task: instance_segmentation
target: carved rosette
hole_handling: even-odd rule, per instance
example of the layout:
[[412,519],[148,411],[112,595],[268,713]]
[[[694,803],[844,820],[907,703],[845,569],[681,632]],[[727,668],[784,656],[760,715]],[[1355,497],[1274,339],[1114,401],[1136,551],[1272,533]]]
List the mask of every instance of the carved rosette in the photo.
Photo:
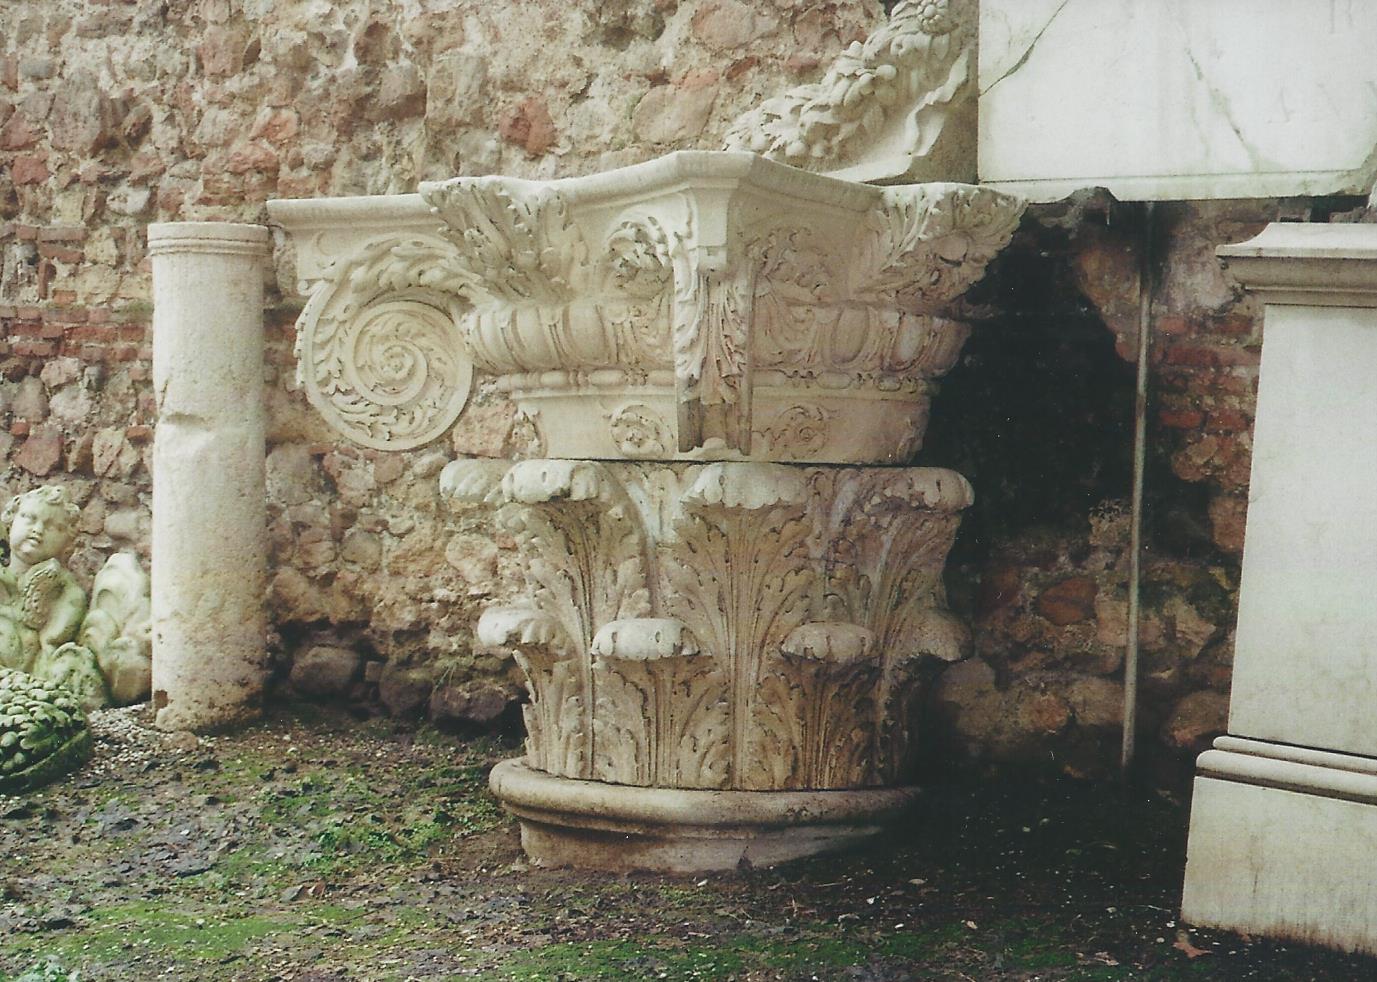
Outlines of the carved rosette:
[[457,327],[463,303],[457,289],[460,273],[449,245],[437,235],[415,234],[392,235],[370,241],[337,260],[315,284],[297,325],[296,349],[299,385],[330,424],[356,442],[375,449],[404,450],[425,444],[447,432],[462,411],[471,387],[473,366]]
[[865,788],[893,783],[909,771],[913,756],[912,717],[926,665],[965,656],[966,632],[947,610],[940,572],[971,488],[958,474],[935,469],[815,468],[745,462],[700,465],[531,460],[506,469],[490,461],[455,461],[441,477],[445,496],[494,509],[495,520],[517,536],[529,578],[524,602],[484,613],[477,633],[481,647],[515,655],[530,684],[527,764],[549,774],[645,787],[757,790]]

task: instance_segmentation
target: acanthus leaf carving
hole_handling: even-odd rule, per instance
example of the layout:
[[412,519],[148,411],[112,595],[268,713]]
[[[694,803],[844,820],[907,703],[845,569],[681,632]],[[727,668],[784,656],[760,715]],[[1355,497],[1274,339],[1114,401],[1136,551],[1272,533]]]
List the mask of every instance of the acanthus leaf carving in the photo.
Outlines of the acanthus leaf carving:
[[912,735],[923,669],[930,660],[953,661],[965,657],[969,649],[969,630],[947,610],[942,568],[959,524],[959,510],[972,500],[969,485],[957,474],[920,469],[839,471],[821,478],[831,482],[827,538],[832,544],[828,561],[827,603],[836,613],[870,629],[883,661],[876,697],[881,723],[877,747],[877,770],[889,779],[902,772],[912,757]]
[[810,622],[798,626],[766,660],[759,684],[759,697],[755,702],[743,786],[822,789],[859,787],[872,783],[872,761],[877,726],[875,696],[880,668],[873,654],[875,639],[871,632],[852,623]]
[[958,474],[931,469],[815,468],[745,462],[662,465],[538,459],[509,466],[495,493],[490,462],[464,461],[443,475],[451,499],[500,504],[496,519],[519,540],[528,579],[526,606],[490,611],[479,621],[479,644],[513,654],[527,675],[533,698],[528,710],[531,766],[565,776],[638,786],[759,790],[868,787],[904,776],[914,756],[913,723],[930,663],[964,657],[968,632],[946,608],[940,570],[971,489]]
[[534,768],[562,776],[580,778],[590,774],[591,731],[585,728],[590,694],[579,670],[576,647],[553,616],[532,607],[501,607],[487,609],[480,617],[474,633],[480,651],[512,655],[526,678],[531,700],[522,708],[526,730],[527,759]]
[[610,783],[691,788],[722,788],[728,783],[730,758],[730,718],[724,675],[713,656],[703,652],[681,622],[661,617],[609,622],[593,641],[593,670],[598,689],[595,723],[597,751],[593,777]]
[[1010,207],[1008,197],[987,188],[945,184],[930,184],[913,187],[883,189],[883,207],[870,214],[869,229],[853,269],[851,297],[866,303],[896,305],[904,309],[931,312],[959,296],[982,276],[990,260],[1009,243],[1021,216],[1021,209]]
[[[498,523],[516,538],[525,558],[528,584],[534,607],[557,625],[573,651],[569,661],[579,695],[579,728],[591,743],[594,737],[592,713],[596,694],[591,668],[592,641],[599,625],[619,619],[645,616],[651,609],[651,585],[646,574],[647,542],[632,504],[603,466],[586,461],[534,460],[515,464],[502,479],[501,498],[505,503],[496,516]],[[582,757],[583,773],[573,776],[588,777],[592,770],[593,748]]]
[[672,329],[678,422],[678,451],[688,452],[713,442],[726,449],[751,453],[751,422],[750,339],[754,297],[754,269],[728,255],[726,248],[696,248],[686,250],[676,269]]
[[[275,209],[295,235],[304,278],[331,282],[332,303],[314,299],[300,335],[315,346],[302,351],[303,377],[318,379],[318,403],[335,402],[334,421],[370,446],[406,446],[433,439],[456,417],[468,376],[446,389],[436,378],[479,368],[539,424],[544,445],[533,455],[591,459],[648,458],[636,441],[625,443],[590,421],[633,402],[655,412],[670,428],[657,459],[798,460],[819,463],[893,463],[906,429],[925,423],[930,380],[951,367],[965,327],[939,316],[1007,240],[1022,210],[1020,200],[983,188],[944,184],[881,188],[820,177],[741,152],[684,152],[604,174],[542,182],[487,176],[423,185],[420,196],[330,202],[283,202]],[[761,431],[802,399],[838,415],[829,438],[776,452]],[[928,4],[913,14],[933,31],[942,12]],[[437,234],[426,231],[427,209],[444,222]],[[885,424],[864,423],[879,407]],[[368,251],[377,240],[389,243],[378,256]],[[340,320],[368,327],[343,331]]]
[[689,626],[699,641],[720,656],[728,674],[728,694],[732,715],[733,779],[737,787],[747,768],[747,735],[765,653],[778,647],[791,632],[808,618],[818,580],[806,547],[811,528],[807,513],[807,489],[802,473],[782,464],[707,464],[697,474],[682,500],[682,514],[673,527],[673,538],[660,546],[669,559],[663,566],[666,576],[665,609]]
[[423,185],[421,194],[444,224],[444,235],[452,242],[457,281],[474,305],[497,303],[509,305],[559,306],[569,302],[583,283],[587,248],[577,227],[570,220],[567,202],[557,190],[543,185],[492,178],[460,178],[438,184]]

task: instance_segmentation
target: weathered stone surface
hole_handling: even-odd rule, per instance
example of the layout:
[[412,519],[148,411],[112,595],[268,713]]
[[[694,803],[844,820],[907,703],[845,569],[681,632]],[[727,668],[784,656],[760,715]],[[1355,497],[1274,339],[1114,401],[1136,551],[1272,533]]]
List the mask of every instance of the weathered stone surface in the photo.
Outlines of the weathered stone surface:
[[502,116],[499,129],[503,139],[524,149],[529,156],[536,157],[542,155],[554,144],[556,137],[554,123],[545,101],[538,97],[530,97]]
[[338,698],[347,695],[354,681],[359,677],[363,659],[358,650],[334,645],[314,645],[297,654],[293,661],[289,677],[292,686],[298,692],[309,697],[324,699]]
[[353,563],[370,570],[378,568],[382,558],[382,539],[378,534],[361,529],[350,529],[344,536],[339,557],[346,562]]
[[1078,724],[1087,727],[1118,727],[1122,725],[1124,700],[1122,684],[1104,678],[1079,678],[1065,687],[1064,694]]
[[273,448],[268,454],[266,461],[266,488],[270,499],[276,503],[288,506],[301,504],[317,497],[321,493],[319,471],[305,444],[283,444]]
[[472,587],[485,588],[496,579],[498,549],[491,537],[460,532],[451,538],[445,550],[445,559]]
[[662,85],[651,88],[637,105],[633,118],[633,129],[641,139],[653,144],[670,144],[693,140],[703,131],[719,92],[717,85],[710,77],[689,79],[675,85]]
[[426,93],[425,114],[427,126],[440,132],[481,119],[486,106],[487,90],[487,57],[460,49],[439,53],[431,65]]
[[1203,750],[1214,737],[1227,732],[1229,697],[1225,693],[1201,691],[1189,694],[1179,701],[1162,727],[1162,738],[1168,745],[1178,749],[1196,752]]
[[768,11],[763,11],[758,7],[736,0],[715,0],[698,7],[692,19],[692,28],[695,35],[712,48],[729,50],[742,47],[778,30],[780,21]]
[[1036,608],[1040,614],[1056,625],[1063,626],[1091,619],[1094,615],[1097,586],[1089,577],[1079,576],[1066,579],[1042,591],[1036,602]]
[[400,666],[389,663],[383,669],[378,681],[378,693],[380,701],[391,715],[400,717],[417,714],[427,705],[434,687],[434,677],[425,668]]
[[17,419],[37,423],[47,418],[49,411],[49,403],[43,382],[38,377],[28,376],[21,381],[10,401],[10,410]]
[[429,717],[437,723],[455,723],[486,724],[495,721],[506,709],[513,699],[505,688],[488,684],[462,686],[449,685],[436,687],[429,700]]
[[35,476],[43,477],[49,474],[56,468],[62,457],[63,441],[61,431],[54,427],[46,426],[39,426],[32,429],[20,450],[14,455],[14,463]]
[[220,223],[178,223],[153,226],[148,233],[155,271],[155,380],[160,422],[154,447],[153,515],[157,530],[153,538],[153,687],[157,726],[166,729],[198,729],[231,724],[255,714],[266,677],[266,612],[264,601],[268,561],[262,384],[262,268],[270,238],[263,227]]

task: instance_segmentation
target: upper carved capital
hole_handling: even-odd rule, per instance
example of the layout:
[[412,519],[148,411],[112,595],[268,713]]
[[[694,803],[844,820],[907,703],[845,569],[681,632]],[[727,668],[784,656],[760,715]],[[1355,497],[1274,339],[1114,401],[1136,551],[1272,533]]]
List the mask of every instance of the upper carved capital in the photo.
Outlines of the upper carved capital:
[[[383,232],[388,198],[310,208],[288,201],[273,209],[295,237],[300,271],[313,296],[299,324],[301,375],[313,400],[339,429],[371,447],[414,446],[443,432],[463,405],[469,361],[514,397],[541,453],[548,457],[903,463],[915,449],[927,418],[930,383],[953,365],[967,330],[946,312],[1010,237],[1023,206],[1015,197],[968,185],[942,184],[881,188],[814,175],[746,153],[686,151],[599,175],[544,182],[495,177],[463,178],[422,186],[421,195],[395,198],[396,227]],[[327,219],[354,228],[321,227]]]
[[971,0],[900,0],[885,24],[863,41],[852,43],[817,82],[801,85],[768,100],[739,119],[727,133],[726,149],[752,151],[795,166],[855,181],[944,180],[973,178],[975,158],[973,77],[975,64],[976,4]]

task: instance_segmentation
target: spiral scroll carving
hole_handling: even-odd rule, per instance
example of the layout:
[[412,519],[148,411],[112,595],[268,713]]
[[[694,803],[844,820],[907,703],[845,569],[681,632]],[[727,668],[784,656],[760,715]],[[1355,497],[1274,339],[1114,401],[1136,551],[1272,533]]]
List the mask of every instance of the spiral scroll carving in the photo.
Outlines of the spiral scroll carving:
[[438,236],[411,235],[374,242],[341,259],[318,285],[298,322],[297,345],[298,379],[311,402],[333,427],[357,443],[379,450],[407,450],[424,444],[446,432],[463,409],[471,387],[473,367],[458,325],[463,300],[439,284],[457,282],[448,266],[453,263],[451,247]]

